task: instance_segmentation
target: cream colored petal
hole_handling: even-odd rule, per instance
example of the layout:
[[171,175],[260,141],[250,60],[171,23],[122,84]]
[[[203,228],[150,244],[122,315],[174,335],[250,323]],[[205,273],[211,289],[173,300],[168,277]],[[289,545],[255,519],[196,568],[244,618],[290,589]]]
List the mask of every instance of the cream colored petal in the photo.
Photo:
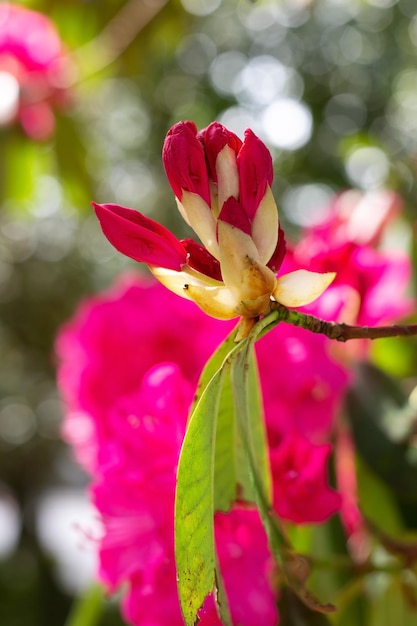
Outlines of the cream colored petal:
[[207,276],[185,265],[182,271],[178,272],[164,268],[149,266],[150,270],[157,279],[167,288],[177,294],[187,299],[192,299],[188,292],[188,286],[192,284],[198,287],[205,288],[209,287],[214,288],[224,287],[223,283]]
[[218,204],[220,208],[226,200],[231,197],[238,199],[239,193],[239,176],[236,161],[236,155],[233,149],[226,144],[218,154],[216,160],[216,168],[218,187]]
[[216,221],[210,207],[206,203],[199,195],[187,191],[183,191],[182,202],[177,201],[178,208],[182,216],[195,232],[203,244],[214,257],[219,258],[219,252],[216,234]]
[[164,268],[154,267],[148,266],[153,275],[168,289],[180,296],[190,300],[192,299],[189,294],[186,288],[188,281],[188,275],[184,272],[178,272]]
[[335,273],[317,273],[304,270],[298,270],[279,277],[272,295],[276,301],[286,306],[293,307],[298,307],[306,305],[312,302],[316,299],[324,292],[334,279],[336,275]]
[[230,290],[225,286],[220,287],[204,286],[193,284],[189,284],[187,291],[192,300],[207,314],[214,318],[226,320],[240,316],[237,310],[238,303]]
[[180,296],[193,301],[207,314],[218,319],[231,319],[239,316],[237,309],[238,304],[231,292],[223,283],[205,277],[192,269],[188,268],[181,272],[177,272],[163,268],[155,267],[150,267],[151,272],[165,287]]
[[278,210],[270,187],[267,185],[266,192],[256,212],[252,225],[252,237],[259,254],[259,259],[262,264],[266,264],[270,259],[276,248],[278,237]]
[[232,226],[222,220],[218,220],[218,227],[219,257],[223,281],[233,292],[238,299],[241,299],[240,289],[241,291],[243,273],[251,262],[258,262],[259,257],[257,249],[250,236],[239,229]]

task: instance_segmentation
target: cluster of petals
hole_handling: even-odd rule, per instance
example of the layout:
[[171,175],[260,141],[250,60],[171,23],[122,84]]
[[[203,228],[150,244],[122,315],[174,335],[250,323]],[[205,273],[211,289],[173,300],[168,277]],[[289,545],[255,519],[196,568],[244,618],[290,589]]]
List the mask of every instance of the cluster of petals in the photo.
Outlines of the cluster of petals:
[[[92,476],[91,496],[102,520],[103,534],[98,546],[100,564],[99,577],[111,591],[127,585],[122,607],[126,620],[135,626],[151,623],[159,626],[183,624],[177,595],[173,540],[173,515],[176,466],[188,412],[199,374],[207,358],[233,326],[209,317],[188,301],[177,297],[158,283],[133,275],[125,275],[108,292],[86,300],[60,332],[56,343],[59,360],[58,382],[67,408],[63,435],[72,445],[78,458]],[[337,496],[327,483],[326,468],[329,446],[312,443],[302,433],[305,428],[312,439],[324,438],[346,386],[346,374],[326,353],[323,339],[287,325],[273,331],[257,345],[263,387],[274,484],[286,482],[291,468],[285,460],[285,451],[294,437],[293,430],[300,432],[293,447],[300,443],[299,459],[306,463],[309,507],[305,506],[301,466],[298,487],[304,501],[298,501],[294,488],[276,497],[275,506],[286,520],[317,521],[317,509],[325,502],[321,521],[336,511]],[[261,623],[273,626],[278,620],[276,605],[277,593],[272,584],[271,559],[262,525],[255,510],[240,503],[229,513],[218,513],[215,518],[216,544],[234,623],[251,626]],[[212,597],[208,598],[200,613],[201,625],[219,626]],[[308,420],[312,403],[319,425]],[[283,365],[280,376],[272,359],[271,355]]]
[[60,363],[58,371],[58,383],[66,408],[63,430],[65,438],[74,448],[78,460],[89,473],[95,473],[99,466],[99,453],[107,442],[115,438],[109,422],[109,411],[121,398],[137,392],[147,371],[160,363],[175,362],[184,378],[194,389],[206,361],[232,328],[231,322],[219,322],[207,316],[190,302],[179,298],[156,282],[129,273],[120,277],[108,291],[82,301],[75,314],[61,329],[56,339],[56,350]]
[[295,432],[285,437],[279,446],[271,451],[271,465],[272,475],[279,477],[273,484],[274,506],[280,516],[295,523],[305,523],[306,521],[318,523],[325,521],[340,509],[341,503],[341,498],[340,494],[328,487],[326,480],[326,466],[331,450],[330,443],[314,447],[308,439]]
[[382,190],[363,193],[355,190],[349,190],[335,197],[323,222],[306,230],[300,240],[286,260],[291,268],[312,267],[318,271],[325,271],[332,267],[337,269],[336,278],[320,300],[310,305],[308,309],[322,318],[364,325],[373,325],[392,322],[409,314],[415,309],[415,302],[406,295],[411,276],[411,263],[403,243],[384,250],[382,243],[393,226],[401,208],[401,198],[392,191]]
[[265,145],[250,129],[246,130],[243,142],[232,132],[216,121],[199,132],[192,121],[176,123],[167,134],[163,149],[164,167],[181,215],[198,237],[201,243],[190,239],[180,241],[163,226],[132,209],[112,204],[93,204],[105,235],[118,250],[137,261],[146,263],[157,278],[169,289],[185,298],[193,300],[204,312],[218,319],[229,319],[240,316],[252,318],[269,313],[273,300],[287,306],[295,307],[305,305],[316,299],[334,279],[334,272],[314,273],[303,269],[276,277],[285,256],[285,240],[279,225],[278,212],[271,190],[273,172],[271,155]]
[[36,140],[44,140],[52,135],[55,125],[53,106],[60,106],[68,101],[68,93],[67,86],[70,69],[68,61],[64,59],[64,50],[56,28],[49,18],[42,14],[14,3],[0,3],[0,93],[2,94],[0,102],[0,125],[10,124],[17,119],[27,135]]
[[[101,579],[111,591],[127,583],[128,589],[123,606],[126,619],[134,625],[153,623],[162,625],[183,624],[177,593],[174,550],[174,502],[176,469],[192,392],[191,386],[184,378],[176,364],[164,363],[153,367],[145,376],[138,392],[122,398],[110,411],[109,419],[112,429],[112,437],[100,451],[100,468],[91,491],[94,504],[101,515],[103,530],[99,553]],[[265,533],[257,513],[253,508],[238,507],[229,515],[218,515],[215,521],[218,553],[232,612],[234,623],[250,626],[260,622],[272,626],[277,623],[276,595],[268,579],[270,560]],[[212,598],[208,598],[200,613],[200,624],[208,626],[220,625]],[[239,597],[243,586],[247,591],[244,601]]]
[[[403,201],[394,191],[382,190],[364,192],[350,190],[337,195],[329,205],[326,217],[321,223],[306,229],[299,241],[286,257],[287,270],[310,266],[320,272],[331,268],[337,271],[337,277],[320,299],[307,307],[308,311],[322,318],[354,324],[373,326],[395,322],[415,311],[415,301],[408,293],[412,269],[411,262],[403,239],[393,240]],[[354,469],[354,445],[348,432],[340,430],[338,434],[336,460],[336,476],[343,495],[343,500],[340,513],[346,529],[354,542],[355,534],[360,542],[363,530],[362,517],[357,506],[357,488]],[[369,350],[368,341],[359,343],[333,346],[332,354],[348,362],[353,359],[366,357]]]

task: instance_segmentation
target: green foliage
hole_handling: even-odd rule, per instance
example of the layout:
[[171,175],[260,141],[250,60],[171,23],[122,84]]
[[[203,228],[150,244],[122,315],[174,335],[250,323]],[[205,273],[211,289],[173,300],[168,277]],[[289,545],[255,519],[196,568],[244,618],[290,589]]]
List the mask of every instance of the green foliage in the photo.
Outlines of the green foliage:
[[[193,625],[198,611],[207,595],[212,592],[221,576],[216,564],[213,519],[214,515],[215,485],[214,481],[216,432],[220,397],[225,376],[228,372],[228,357],[236,348],[231,347],[233,338],[229,338],[214,354],[202,375],[202,381],[208,380],[206,385],[200,383],[195,406],[192,412],[183,443],[178,466],[175,508],[175,546],[179,596],[186,625]],[[227,626],[227,606],[219,602],[219,609]],[[219,488],[223,497],[225,489],[220,483]],[[227,474],[219,473],[228,482]],[[228,414],[233,415],[233,411],[229,410]]]
[[[417,461],[413,453],[414,449],[412,439],[416,420],[415,409],[410,405],[404,392],[396,382],[374,366],[368,363],[363,363],[358,368],[355,383],[347,394],[346,405],[357,452],[369,467],[379,478],[386,487],[402,513],[405,525],[411,529],[416,529],[417,515]],[[381,498],[380,507],[387,503],[387,498]],[[388,519],[384,515],[381,520]]]

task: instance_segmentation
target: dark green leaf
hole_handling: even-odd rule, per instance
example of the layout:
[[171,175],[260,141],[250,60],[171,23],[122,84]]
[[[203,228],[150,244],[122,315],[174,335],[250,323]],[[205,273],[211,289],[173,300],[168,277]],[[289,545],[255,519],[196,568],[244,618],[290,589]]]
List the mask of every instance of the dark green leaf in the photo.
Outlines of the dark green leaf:
[[305,605],[292,590],[285,586],[281,591],[278,607],[279,608],[280,622],[284,626],[330,626],[330,621],[323,613],[319,613],[312,610]]
[[370,364],[364,363],[358,367],[355,383],[347,395],[346,404],[357,451],[375,474],[389,487],[400,501],[417,504],[417,463],[408,440],[416,418],[414,410],[408,405],[406,396],[398,384],[391,378]]

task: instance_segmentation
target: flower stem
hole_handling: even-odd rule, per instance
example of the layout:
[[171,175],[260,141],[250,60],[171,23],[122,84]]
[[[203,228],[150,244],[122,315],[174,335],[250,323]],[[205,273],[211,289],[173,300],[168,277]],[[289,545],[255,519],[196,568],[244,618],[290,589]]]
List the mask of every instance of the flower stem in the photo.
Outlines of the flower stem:
[[259,337],[266,333],[280,322],[284,322],[296,326],[304,328],[309,331],[318,334],[322,334],[333,340],[344,342],[354,339],[368,339],[372,340],[381,338],[396,337],[402,337],[417,335],[417,324],[403,325],[395,325],[375,327],[363,326],[354,326],[343,323],[329,322],[318,318],[312,315],[289,309],[278,303],[273,305],[273,311],[260,321]]

